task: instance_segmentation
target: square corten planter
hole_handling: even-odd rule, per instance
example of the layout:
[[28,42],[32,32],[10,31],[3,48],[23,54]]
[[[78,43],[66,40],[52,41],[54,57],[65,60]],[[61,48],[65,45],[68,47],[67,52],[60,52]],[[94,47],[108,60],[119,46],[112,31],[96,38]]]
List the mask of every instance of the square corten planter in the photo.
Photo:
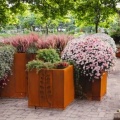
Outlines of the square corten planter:
[[40,70],[38,74],[37,75],[36,70],[29,71],[28,74],[28,91],[29,95],[28,100],[28,106],[31,107],[39,107],[56,108],[60,108],[65,109],[74,99],[74,87],[73,70],[73,66],[71,65],[70,64],[67,68],[63,69],[55,69],[49,70],[43,69],[45,70]]
[[118,52],[117,54],[116,52],[116,57],[119,58],[120,58],[120,52]]
[[102,78],[98,80],[94,80],[94,82],[88,81],[87,79],[81,78],[81,83],[82,89],[87,98],[87,99],[92,100],[96,100],[100,101],[105,94],[106,94],[107,90],[107,79],[108,73],[106,72],[104,72],[101,77]]

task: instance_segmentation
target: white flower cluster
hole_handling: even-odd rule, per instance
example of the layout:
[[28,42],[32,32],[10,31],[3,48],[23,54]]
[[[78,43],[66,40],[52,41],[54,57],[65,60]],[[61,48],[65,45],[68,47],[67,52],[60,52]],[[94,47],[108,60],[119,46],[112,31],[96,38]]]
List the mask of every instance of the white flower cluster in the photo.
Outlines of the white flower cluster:
[[100,79],[101,75],[103,71],[107,71],[110,67],[114,65],[115,56],[115,52],[114,51],[108,42],[104,41],[103,41],[97,37],[96,37],[92,35],[86,35],[88,36],[83,36],[73,40],[69,41],[62,54],[62,59],[64,60],[73,61],[75,68],[80,70],[80,74],[84,76],[88,76],[90,80],[95,79]]
[[116,53],[117,50],[116,45],[114,40],[113,39],[113,38],[108,35],[104,33],[97,33],[93,34],[94,37],[98,37],[98,38],[104,41],[107,41],[111,46]]

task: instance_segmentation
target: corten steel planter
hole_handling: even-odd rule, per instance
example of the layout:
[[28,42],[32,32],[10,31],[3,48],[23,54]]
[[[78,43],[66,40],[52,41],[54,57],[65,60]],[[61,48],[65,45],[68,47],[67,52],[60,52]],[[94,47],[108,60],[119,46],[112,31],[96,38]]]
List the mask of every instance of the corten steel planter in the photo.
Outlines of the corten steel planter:
[[37,75],[36,70],[29,71],[28,74],[28,91],[29,95],[28,100],[28,106],[31,107],[39,107],[56,108],[60,108],[65,109],[74,99],[74,87],[73,70],[73,65],[72,67],[71,65],[64,69],[55,69],[49,70],[43,69],[45,70],[40,70],[38,74]]
[[5,97],[16,98],[22,98],[26,97],[27,93],[27,80],[26,65],[27,61],[26,57],[26,53],[15,53],[14,58],[14,62],[12,70],[13,70],[13,75],[9,76],[9,81],[7,85],[6,84],[5,88],[2,89],[1,93],[1,97]]
[[27,53],[27,62],[31,61],[35,59],[36,59],[36,53]]
[[116,52],[116,57],[119,58],[120,58],[120,52],[118,52],[117,54]]
[[86,95],[87,99],[94,100],[98,100],[99,102],[106,93],[107,91],[107,79],[108,73],[106,72],[104,72],[101,77],[102,78],[98,80],[94,80],[94,82],[90,82],[86,79],[82,79],[81,82],[82,80],[81,84],[83,91]]
[[[26,54],[27,58],[27,63],[26,64],[30,61],[37,59],[36,58],[36,53],[28,53]],[[27,79],[27,87],[28,85],[28,77]],[[27,72],[27,78],[28,76],[28,70]],[[27,98],[28,96],[28,92],[27,93]],[[28,87],[27,90],[28,91]]]

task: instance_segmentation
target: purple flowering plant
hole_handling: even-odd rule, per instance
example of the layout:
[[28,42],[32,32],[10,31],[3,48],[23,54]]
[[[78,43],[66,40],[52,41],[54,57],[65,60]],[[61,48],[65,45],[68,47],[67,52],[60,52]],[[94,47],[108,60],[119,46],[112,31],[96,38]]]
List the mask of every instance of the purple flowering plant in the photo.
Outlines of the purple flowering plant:
[[62,57],[61,57],[63,60],[72,61],[74,65],[75,69],[79,70],[80,77],[81,76],[87,76],[91,82],[97,79],[100,79],[102,74],[104,71],[108,71],[110,67],[113,67],[116,56],[115,58],[115,53],[113,49],[108,42],[100,40],[99,38],[91,35],[87,35],[87,36],[77,38],[70,41],[69,41],[67,45],[62,53]]

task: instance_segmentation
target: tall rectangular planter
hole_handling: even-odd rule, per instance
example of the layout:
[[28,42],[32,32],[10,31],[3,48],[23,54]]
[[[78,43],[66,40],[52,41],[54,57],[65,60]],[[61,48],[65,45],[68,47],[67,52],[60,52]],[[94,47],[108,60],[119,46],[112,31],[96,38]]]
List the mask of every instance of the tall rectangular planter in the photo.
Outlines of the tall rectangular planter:
[[74,87],[73,70],[73,66],[68,66],[67,68],[63,69],[59,69],[45,70],[45,69],[40,71],[37,75],[36,70],[33,70],[28,73],[28,90],[29,94],[28,101],[28,106],[31,107],[39,107],[56,108],[61,108],[63,109],[67,107],[74,99]]
[[98,100],[99,102],[106,93],[107,91],[107,79],[108,73],[106,72],[104,72],[101,77],[102,78],[98,80],[94,80],[94,82],[91,82],[87,80],[83,79],[81,84],[83,89],[83,91],[86,95],[87,99],[94,100]]
[[2,89],[1,93],[1,97],[5,97],[16,98],[22,98],[26,97],[27,93],[27,80],[26,65],[27,61],[26,60],[26,53],[15,53],[14,58],[14,62],[12,70],[13,71],[13,75],[9,76],[9,81],[7,85],[6,84],[5,88]]

